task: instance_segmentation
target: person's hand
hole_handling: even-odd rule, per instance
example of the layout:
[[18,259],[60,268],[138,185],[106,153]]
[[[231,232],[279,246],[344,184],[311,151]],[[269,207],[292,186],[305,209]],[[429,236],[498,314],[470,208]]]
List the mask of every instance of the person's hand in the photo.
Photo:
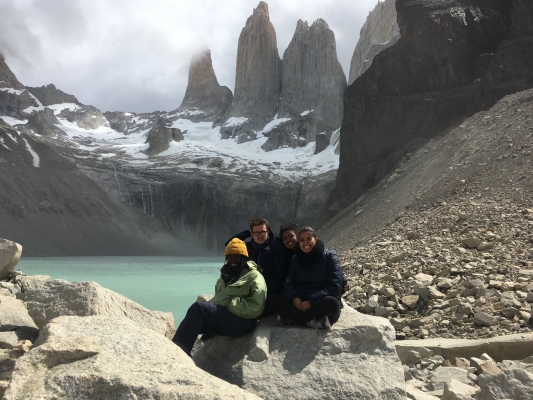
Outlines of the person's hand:
[[311,303],[309,301],[305,301],[301,303],[302,307],[302,311],[304,311],[304,312],[310,309],[311,307]]
[[293,300],[293,304],[297,309],[301,311],[306,311],[303,308],[301,299],[299,298],[294,298]]

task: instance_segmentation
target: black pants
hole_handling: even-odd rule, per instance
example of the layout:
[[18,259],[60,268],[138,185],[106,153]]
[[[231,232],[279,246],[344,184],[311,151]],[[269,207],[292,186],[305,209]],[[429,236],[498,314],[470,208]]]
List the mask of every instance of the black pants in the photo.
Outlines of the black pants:
[[332,296],[327,296],[313,304],[311,308],[305,312],[298,310],[293,304],[291,299],[283,295],[273,294],[267,298],[266,307],[269,311],[279,314],[282,317],[300,323],[304,324],[310,321],[314,318],[322,318],[326,315],[332,325],[339,319],[341,306],[339,300]]
[[255,319],[247,319],[234,315],[225,307],[206,302],[194,302],[188,310],[186,316],[180,324],[172,340],[176,344],[186,352],[190,356],[191,351],[196,339],[199,334],[209,334],[225,336],[240,336],[249,333],[254,329],[255,323]]

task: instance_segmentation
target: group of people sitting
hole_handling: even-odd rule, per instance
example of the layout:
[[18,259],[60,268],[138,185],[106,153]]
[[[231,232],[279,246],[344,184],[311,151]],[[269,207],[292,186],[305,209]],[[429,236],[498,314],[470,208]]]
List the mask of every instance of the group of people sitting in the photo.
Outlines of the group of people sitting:
[[204,341],[215,335],[230,336],[239,336],[252,332],[258,318],[276,314],[281,325],[301,324],[320,329],[329,329],[339,319],[342,307],[341,298],[342,292],[348,289],[336,252],[326,248],[318,238],[313,228],[308,226],[298,229],[295,223],[284,224],[280,229],[279,236],[274,236],[265,218],[256,218],[250,222],[250,228],[234,236],[226,243],[225,262],[215,286],[215,296],[208,302],[196,302],[189,308],[185,317],[179,326],[172,340],[190,356],[195,341],[200,333]]

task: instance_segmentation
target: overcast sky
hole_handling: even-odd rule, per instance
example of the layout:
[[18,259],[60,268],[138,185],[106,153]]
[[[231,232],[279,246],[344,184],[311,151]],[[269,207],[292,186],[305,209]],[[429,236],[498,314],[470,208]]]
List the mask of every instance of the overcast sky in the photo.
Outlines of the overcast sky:
[[[0,0],[0,52],[21,83],[27,86],[40,86],[52,83],[65,92],[75,95],[82,103],[93,105],[104,111],[123,111],[148,112],[157,110],[170,111],[180,106],[186,88],[190,58],[203,47],[211,50],[214,69],[220,84],[234,90],[237,44],[241,31],[259,0],[194,0]],[[318,18],[323,18],[335,33],[339,60],[348,78],[349,63],[359,36],[359,32],[369,12],[379,0],[269,0],[268,4],[271,21],[276,31],[280,58],[292,38],[298,18],[311,23]]]

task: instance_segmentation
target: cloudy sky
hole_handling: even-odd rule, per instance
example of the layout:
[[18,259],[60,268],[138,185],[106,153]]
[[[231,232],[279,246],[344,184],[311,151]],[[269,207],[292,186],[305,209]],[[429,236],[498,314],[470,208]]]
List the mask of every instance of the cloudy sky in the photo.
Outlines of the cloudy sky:
[[[209,48],[212,54],[213,64],[219,83],[234,90],[236,57],[239,34],[259,0],[156,0],[0,0],[0,52],[19,80],[27,86],[40,86],[53,83],[60,89],[77,97],[82,103],[93,105],[104,111],[123,111],[146,112],[158,110],[171,111],[180,105],[187,85],[188,69],[191,57],[202,48]],[[298,18],[311,23],[318,18],[323,18],[335,33],[339,59],[347,76],[351,57],[359,36],[359,32],[369,12],[379,0],[268,0],[270,17],[277,35],[280,58],[292,38]]]

